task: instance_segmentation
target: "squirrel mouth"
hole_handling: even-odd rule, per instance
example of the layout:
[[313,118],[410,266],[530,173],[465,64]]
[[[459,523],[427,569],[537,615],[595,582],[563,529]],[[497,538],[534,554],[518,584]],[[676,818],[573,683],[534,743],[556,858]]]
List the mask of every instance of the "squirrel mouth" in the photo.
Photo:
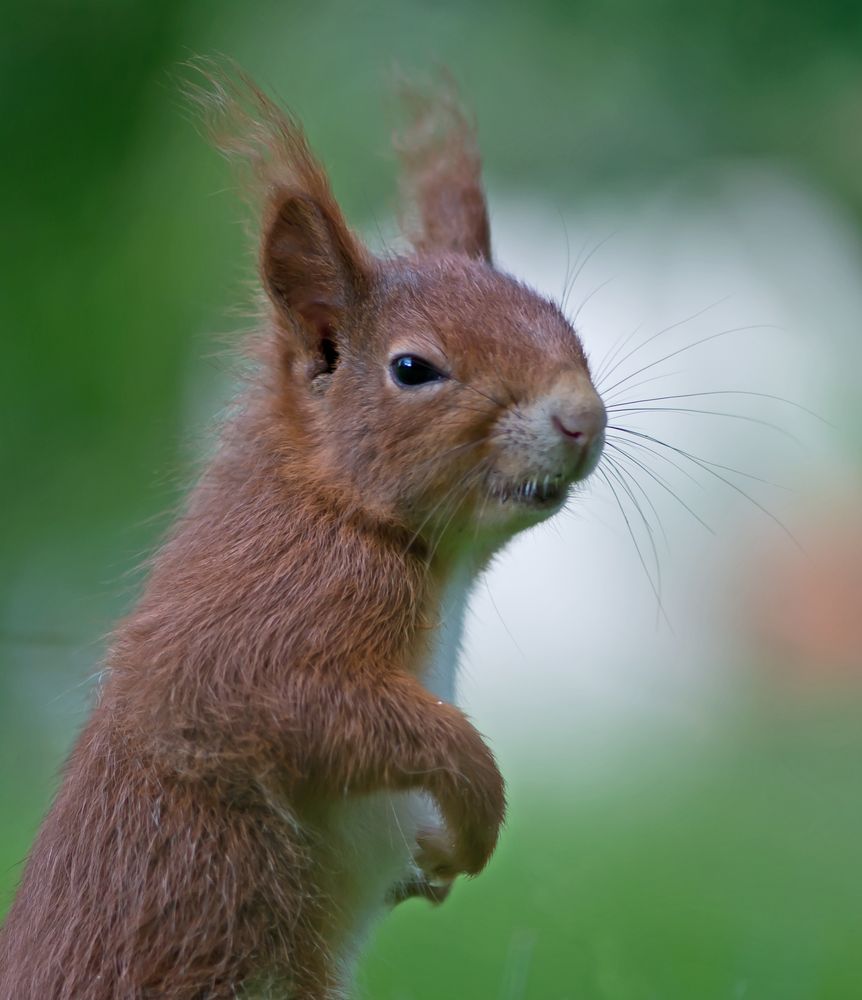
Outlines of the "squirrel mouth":
[[516,482],[499,482],[492,484],[491,493],[500,502],[539,507],[553,505],[563,500],[567,494],[569,482],[561,475],[531,476]]

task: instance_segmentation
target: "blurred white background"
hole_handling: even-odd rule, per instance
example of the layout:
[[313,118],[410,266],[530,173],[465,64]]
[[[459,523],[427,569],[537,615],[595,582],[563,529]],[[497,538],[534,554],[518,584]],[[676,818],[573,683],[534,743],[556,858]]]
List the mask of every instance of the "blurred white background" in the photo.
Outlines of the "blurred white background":
[[[746,680],[743,670],[757,654],[757,605],[770,581],[767,566],[773,556],[804,576],[812,558],[810,532],[839,500],[862,511],[849,415],[862,416],[857,387],[862,356],[862,295],[857,278],[862,262],[858,240],[836,208],[788,174],[731,165],[715,172],[711,191],[670,188],[625,208],[594,203],[577,212],[499,194],[491,200],[499,264],[556,299],[577,270],[567,301],[596,372],[621,339],[638,329],[615,359],[633,352],[601,385],[611,402],[702,392],[748,391],[779,396],[799,406],[754,396],[723,394],[644,403],[656,407],[689,407],[733,416],[668,412],[617,415],[610,421],[647,433],[717,465],[702,467],[674,452],[635,437],[680,467],[630,444],[626,449],[665,482],[666,488],[626,460],[621,461],[641,486],[614,484],[654,583],[650,582],[609,485],[597,475],[558,518],[516,539],[479,585],[473,597],[462,670],[462,701],[511,766],[541,775],[541,763],[569,749],[576,768],[588,771],[623,742],[684,728],[694,736],[709,730]],[[660,586],[655,557],[634,498],[651,524],[660,570],[661,614],[652,585]],[[786,526],[807,554],[803,555],[777,523],[738,491],[743,491]],[[672,490],[711,527],[712,535],[668,492]],[[731,467],[768,482],[736,475]]]

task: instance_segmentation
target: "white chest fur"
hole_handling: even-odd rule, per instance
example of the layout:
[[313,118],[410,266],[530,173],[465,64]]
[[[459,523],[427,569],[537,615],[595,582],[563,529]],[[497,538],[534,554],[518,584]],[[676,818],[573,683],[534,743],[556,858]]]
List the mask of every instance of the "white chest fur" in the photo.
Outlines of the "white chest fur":
[[443,595],[439,624],[432,646],[429,661],[422,673],[422,681],[427,689],[444,701],[455,702],[455,686],[459,653],[462,640],[469,593],[474,577],[472,568],[465,563],[454,573]]
[[[333,862],[337,869],[331,872],[333,901],[340,909],[342,952],[340,959],[346,978],[350,978],[357,953],[373,923],[385,911],[387,894],[392,887],[415,871],[412,859],[417,829],[442,823],[434,804],[428,797],[417,793],[378,793],[345,802],[339,806],[329,831]],[[441,700],[454,703],[458,661],[470,588],[474,577],[472,567],[465,563],[453,575],[443,595],[439,624],[431,644],[428,662],[420,674],[423,685]]]

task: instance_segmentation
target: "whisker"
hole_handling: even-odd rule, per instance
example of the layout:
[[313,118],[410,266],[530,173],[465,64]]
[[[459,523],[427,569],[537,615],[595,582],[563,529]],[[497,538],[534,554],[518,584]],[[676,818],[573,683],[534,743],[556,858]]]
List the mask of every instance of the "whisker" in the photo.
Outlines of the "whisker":
[[[479,482],[484,471],[483,464],[479,464],[468,470],[468,474],[461,479],[458,484],[459,488],[463,487],[463,491],[459,499],[455,504],[444,524],[440,528],[429,552],[428,561],[432,562],[449,526],[468,496],[472,486]],[[476,475],[474,480],[470,480],[470,475]]]
[[702,397],[730,395],[739,395],[770,400],[780,402],[795,408],[811,416],[830,427],[835,426],[819,414],[797,402],[777,395],[757,391],[739,390],[713,390],[660,396],[643,399],[629,400],[619,405],[637,405],[663,401]]
[[568,299],[570,295],[578,276],[580,263],[588,242],[588,238],[585,238],[579,249],[577,257],[574,262],[573,268],[569,266],[568,241],[568,233],[566,229],[567,247],[567,261],[566,276],[560,301],[560,308],[561,312],[565,313]]
[[676,371],[659,374],[632,384],[602,397],[607,402],[612,402],[619,399],[621,395],[640,387],[654,382],[672,377],[677,375],[684,374],[684,370],[676,370]]
[[[670,449],[690,460],[698,462],[783,491],[792,492],[791,488],[748,472],[722,464],[687,451],[679,446],[672,446],[661,440],[644,432],[637,432],[632,429],[611,425],[610,429],[621,431],[632,435],[637,434],[644,439]],[[695,482],[699,486],[703,486],[681,467],[672,462],[664,455],[638,442],[628,442],[635,446],[641,447],[669,462]]]
[[668,493],[700,524],[712,535],[716,534],[710,525],[705,521],[677,494],[665,480],[637,458],[629,453],[618,443],[608,441],[607,446],[613,449],[643,470],[651,478]]
[[[580,275],[589,262],[601,248],[605,246],[608,242],[618,234],[618,231],[613,231],[597,243],[590,251],[579,266],[576,261],[576,269],[567,292],[561,305],[561,311],[565,313],[568,300]],[[580,252],[578,258],[580,261]]]
[[642,484],[632,471],[622,466],[619,462],[608,455],[606,458],[608,462],[634,486],[636,487],[652,511],[657,526],[664,540],[666,546],[669,547],[669,540],[659,513],[652,499],[646,491]]
[[[474,392],[493,403],[499,407],[504,407],[503,403],[495,397],[483,392],[472,385],[456,378],[450,374],[449,379],[458,385]],[[511,404],[517,401],[514,392],[507,384],[502,385],[508,396]],[[447,353],[437,345],[447,363],[451,368],[451,362]],[[486,412],[483,410],[477,410],[476,412]]]
[[608,471],[615,478],[631,501],[646,531],[655,567],[656,587],[660,595],[662,591],[662,582],[660,560],[651,523],[646,516],[641,505],[637,499],[627,481],[627,477],[623,475],[619,465],[607,454],[606,461],[610,467]]
[[649,336],[618,361],[603,377],[607,378],[623,364],[637,353],[644,347],[659,337],[690,322],[729,300],[730,296],[724,296],[690,315],[663,328]]
[[615,280],[617,276],[615,275],[608,278],[602,282],[589,293],[583,300],[576,311],[571,321],[572,326],[576,326],[579,317],[582,311],[592,298],[599,294],[604,288]]
[[[642,493],[646,496],[645,491],[630,473],[625,470],[614,460],[607,456],[612,468],[616,473],[623,487],[631,499],[646,529],[656,568],[656,588],[658,592],[658,597],[656,613],[656,627],[663,616],[670,628],[670,623],[665,614],[662,597],[663,589],[660,558],[650,525],[632,491],[627,485],[626,479],[638,485]],[[665,545],[669,544],[662,522],[651,500],[650,505],[655,513],[659,527],[665,539]]]
[[724,329],[672,351],[655,361],[636,370],[606,389],[605,391],[610,392],[614,389],[626,383],[640,374],[676,356],[716,339],[736,333],[766,329],[778,329],[774,324],[755,324]]
[[[558,207],[557,210],[564,232],[566,252],[566,262],[563,282],[559,300],[561,311],[565,311],[563,304],[566,297],[568,287],[571,274],[571,248],[568,228],[563,214]],[[580,251],[579,253],[578,260],[580,259]]]
[[672,630],[662,605],[661,598],[654,580],[651,574],[628,516],[614,486],[603,467],[599,466],[596,471],[609,487],[623,519],[634,546],[640,563],[663,616]]
[[[489,578],[487,574],[483,574],[483,579],[488,597],[495,612],[504,630],[507,634],[520,655],[526,660],[526,655],[508,625],[500,611],[490,587]],[[477,546],[480,526],[490,499],[490,495],[486,493],[482,505],[480,513],[476,520],[474,529],[473,540],[474,550]]]
[[630,406],[624,404],[615,404],[617,405],[606,406],[606,410],[613,413],[617,416],[631,414],[658,413],[665,413],[669,412],[690,415],[707,415],[739,420],[765,427],[790,439],[797,444],[801,443],[796,436],[779,425],[763,419],[744,414],[731,413],[724,411],[715,411],[690,407]]
[[428,465],[441,463],[445,459],[466,449],[480,445],[486,441],[484,436],[464,442],[454,446],[446,450],[440,454],[416,463],[411,467],[414,469],[420,469]]
[[492,416],[492,411],[487,407],[472,406],[462,403],[458,403],[452,407],[452,411],[476,413],[488,417]]
[[670,465],[677,470],[699,488],[704,489],[703,483],[699,480],[687,469],[664,453],[652,448],[641,441],[635,441],[608,435],[607,443],[614,441],[620,443],[625,443],[645,451]]
[[419,537],[426,526],[444,506],[449,498],[462,486],[477,467],[472,465],[446,492],[438,502],[433,505],[431,509],[413,533],[407,543],[406,548],[408,551]]
[[611,364],[619,351],[625,347],[630,341],[643,327],[643,321],[627,334],[621,334],[616,340],[597,367],[593,381],[595,385],[599,385],[601,381],[605,376],[607,366]]
[[485,573],[482,578],[484,583],[487,595],[494,610],[504,630],[522,658],[526,661],[527,657],[525,651],[518,642],[501,613],[494,597],[490,587],[489,576]]
[[[501,401],[493,396],[480,390],[474,386],[466,382],[456,379],[452,376],[452,380],[456,382],[461,387],[474,392],[500,408],[504,408],[505,404]],[[512,388],[505,387],[508,394],[513,398]]]
[[632,435],[645,438],[661,446],[669,449],[689,459],[706,472],[719,480],[746,499],[777,525],[788,537],[801,552],[805,552],[804,548],[786,525],[771,511],[736,484],[711,468],[712,465],[721,468],[717,463],[708,463],[699,459],[682,449],[676,447],[658,439],[627,428],[615,427],[613,429]]
[[490,497],[490,495],[486,490],[481,509],[478,516],[475,521],[473,537],[473,547],[475,551],[478,547],[479,531]]

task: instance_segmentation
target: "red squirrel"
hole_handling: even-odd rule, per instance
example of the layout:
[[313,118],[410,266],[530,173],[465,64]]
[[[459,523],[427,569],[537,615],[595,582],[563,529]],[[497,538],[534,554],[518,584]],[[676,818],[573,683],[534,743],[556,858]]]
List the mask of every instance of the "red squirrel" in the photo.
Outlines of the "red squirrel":
[[413,120],[398,144],[410,212],[409,253],[376,258],[348,226],[298,123],[248,82],[215,86],[211,99],[239,129],[227,146],[250,162],[260,197],[259,271],[264,302],[255,348],[257,374],[222,435],[220,448],[153,563],[142,597],[112,637],[97,702],[69,758],[58,795],[37,837],[0,939],[1,1000],[193,1000],[261,996],[327,1000],[348,996],[356,953],[374,919],[400,900],[417,894],[439,902],[458,874],[478,875],[494,851],[505,809],[504,782],[486,742],[452,700],[460,633],[470,585],[509,538],[561,510],[574,486],[596,468],[603,445],[607,413],[592,383],[582,343],[558,306],[494,267],[474,125],[449,92],[412,102]]

